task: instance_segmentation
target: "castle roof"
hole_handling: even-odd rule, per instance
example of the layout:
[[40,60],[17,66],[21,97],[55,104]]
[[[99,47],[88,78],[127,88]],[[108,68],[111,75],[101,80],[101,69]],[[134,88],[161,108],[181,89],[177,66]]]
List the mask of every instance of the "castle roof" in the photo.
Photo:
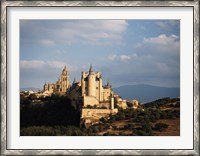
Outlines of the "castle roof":
[[92,70],[92,65],[91,63],[89,70],[89,74],[91,74]]
[[76,77],[74,77],[73,84],[77,83],[76,82]]

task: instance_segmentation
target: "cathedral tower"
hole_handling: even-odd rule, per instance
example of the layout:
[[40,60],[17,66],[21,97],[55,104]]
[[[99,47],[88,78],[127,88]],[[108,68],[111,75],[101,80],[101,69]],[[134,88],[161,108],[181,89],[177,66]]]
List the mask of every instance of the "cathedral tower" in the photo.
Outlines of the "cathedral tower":
[[61,85],[60,83],[61,87],[60,85],[61,89],[60,91],[62,92],[66,92],[69,86],[69,74],[65,65],[64,68],[60,77],[60,81]]

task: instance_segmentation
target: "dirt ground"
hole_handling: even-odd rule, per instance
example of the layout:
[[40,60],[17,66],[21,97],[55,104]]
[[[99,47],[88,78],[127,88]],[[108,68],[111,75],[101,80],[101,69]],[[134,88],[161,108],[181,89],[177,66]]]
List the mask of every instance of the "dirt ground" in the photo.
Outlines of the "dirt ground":
[[161,119],[156,122],[160,122],[168,124],[168,128],[167,129],[160,132],[158,131],[153,131],[155,136],[180,136],[180,118],[177,118],[173,119]]
[[[154,125],[159,122],[166,123],[168,126],[168,128],[160,132],[161,131],[157,131],[153,130],[154,137],[155,136],[180,136],[180,118],[177,118],[173,119],[161,119],[157,121],[157,122],[152,125]],[[111,128],[105,131],[99,133],[99,135],[102,135],[107,132],[118,134],[120,132],[122,132],[127,135],[132,135],[133,133],[133,131],[131,130],[120,130],[120,127],[122,127],[127,124],[130,123],[134,124],[134,125],[136,128],[141,126],[141,124],[140,123],[136,123],[130,122],[127,120],[120,120],[122,121],[117,121],[113,123],[111,123],[111,126],[113,127],[115,126],[119,128],[116,131],[114,128]]]

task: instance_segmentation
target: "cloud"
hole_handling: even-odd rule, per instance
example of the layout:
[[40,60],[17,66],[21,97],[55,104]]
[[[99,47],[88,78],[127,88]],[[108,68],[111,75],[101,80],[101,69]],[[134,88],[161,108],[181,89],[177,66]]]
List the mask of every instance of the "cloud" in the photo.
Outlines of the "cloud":
[[[175,87],[179,87],[180,83],[180,42],[179,37],[173,34],[172,35],[160,34],[160,35],[143,39],[141,42],[137,43],[133,46],[134,53],[130,52],[125,54],[113,54],[108,56],[108,61],[113,62],[113,63],[109,65],[106,69],[105,75],[109,75],[110,72],[112,72],[112,76],[110,78],[111,82],[115,85],[135,84],[139,84],[143,83],[155,85]],[[119,82],[120,79],[120,84]]]
[[113,54],[108,56],[108,60],[113,61],[118,61],[125,62],[133,59],[137,57],[137,55],[135,53],[133,54],[128,55],[124,54],[119,55]]
[[121,61],[127,61],[131,59],[131,56],[127,55],[120,55],[119,57]]
[[113,61],[117,59],[118,59],[117,55],[113,54],[108,56],[108,60]]
[[45,46],[50,47],[48,46],[52,46],[56,43],[54,41],[46,39],[43,39],[39,40],[39,43]]
[[180,21],[178,20],[165,20],[161,21],[158,21],[154,23],[160,28],[160,29],[169,31],[170,30],[174,29],[175,27],[179,27]]
[[178,41],[178,36],[174,35],[167,36],[164,34],[159,35],[158,37],[144,38],[143,43],[148,43],[157,44],[166,45],[173,44],[173,43]]
[[21,87],[25,87],[29,86],[34,87],[33,84],[41,89],[45,81],[53,83],[57,81],[58,77],[61,73],[65,65],[66,65],[67,69],[68,70],[70,75],[70,79],[74,77],[75,73],[78,71],[79,75],[81,73],[80,69],[75,65],[67,65],[63,62],[59,61],[51,61],[33,60],[21,60],[20,63],[20,83]]
[[174,57],[174,59],[178,59],[180,56],[180,41],[179,37],[173,34],[171,35],[161,34],[155,37],[144,38],[141,43],[136,43],[133,47],[136,52],[136,53],[138,56],[145,55],[150,55],[155,57],[166,58],[170,58],[170,59]]
[[[94,44],[101,45],[103,44],[108,45],[112,43],[113,44],[118,44],[122,43],[122,36],[123,32],[125,32],[128,26],[128,24],[126,20],[58,20],[60,21],[56,22],[53,20],[48,20],[44,21],[38,20],[22,20],[20,24],[22,38],[26,38],[26,40],[36,41],[45,46],[52,46],[56,44],[67,44],[69,45],[81,43],[88,44]],[[45,37],[46,39],[43,38]]]
[[54,61],[50,61],[34,60],[20,60],[20,68],[23,69],[38,69],[45,68],[43,69],[48,68],[63,68],[65,64],[64,62]]

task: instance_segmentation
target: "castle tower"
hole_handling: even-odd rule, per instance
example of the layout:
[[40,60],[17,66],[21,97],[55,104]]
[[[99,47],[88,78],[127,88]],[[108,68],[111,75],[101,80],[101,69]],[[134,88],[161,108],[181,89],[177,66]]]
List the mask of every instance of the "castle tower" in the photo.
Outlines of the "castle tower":
[[102,77],[100,71],[99,73],[99,100],[102,101],[103,101],[103,92],[102,81]]
[[81,88],[82,96],[86,95],[87,94],[86,91],[86,86],[85,88],[86,84],[85,77],[85,72],[82,72],[81,83]]
[[89,70],[88,81],[88,86],[87,84],[88,92],[88,96],[96,96],[96,76],[94,72],[92,72],[92,65],[91,65]]

